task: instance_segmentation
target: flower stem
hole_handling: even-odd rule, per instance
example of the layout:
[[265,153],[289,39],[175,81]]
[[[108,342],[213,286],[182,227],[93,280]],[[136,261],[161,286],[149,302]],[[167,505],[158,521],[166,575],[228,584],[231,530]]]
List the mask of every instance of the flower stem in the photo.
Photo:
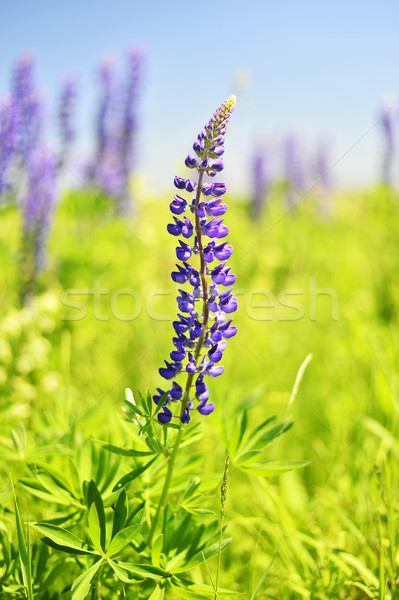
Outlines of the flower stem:
[[[197,342],[194,354],[195,363],[197,363],[207,331],[209,319],[208,294],[208,284],[206,276],[206,265],[204,257],[204,249],[202,239],[202,234],[199,215],[197,211],[200,199],[202,187],[202,182],[204,174],[203,169],[199,173],[196,198],[194,206],[195,220],[195,227],[200,259],[200,274],[203,293],[203,315],[202,332]],[[181,417],[189,402],[189,395],[195,373],[188,374],[184,395],[182,400]]]
[[155,516],[152,522],[150,534],[150,546],[153,540],[162,507],[166,504],[169,489],[172,478],[174,466],[184,431],[183,426],[181,425],[178,432],[172,452],[169,459],[168,469],[166,475],[164,484],[159,502]]

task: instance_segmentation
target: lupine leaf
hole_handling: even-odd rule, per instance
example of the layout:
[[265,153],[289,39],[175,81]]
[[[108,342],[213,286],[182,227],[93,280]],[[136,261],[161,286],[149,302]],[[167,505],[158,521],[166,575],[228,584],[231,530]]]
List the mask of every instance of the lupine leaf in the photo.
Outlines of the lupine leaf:
[[[249,440],[246,445],[250,449],[262,449],[271,442],[278,437],[290,429],[293,425],[293,421],[289,418],[276,425],[270,429],[262,433],[262,429],[256,428],[249,436]],[[266,420],[265,424],[268,422]]]
[[163,600],[165,593],[165,589],[163,588],[161,588],[157,585],[154,589],[148,600]]
[[158,567],[160,566],[160,558],[163,547],[164,536],[165,535],[161,534],[155,540],[153,544],[151,554],[151,558],[152,564]]
[[71,494],[72,492],[71,484],[65,475],[57,469],[45,463],[37,462],[35,466],[39,468],[39,471],[42,471],[53,479],[57,485],[65,490]]
[[101,555],[103,551],[101,541],[101,529],[98,515],[95,503],[92,503],[91,507],[90,507],[88,516],[89,530],[90,536],[94,547]]
[[14,504],[17,530],[18,544],[18,548],[21,568],[23,581],[28,599],[33,600],[33,588],[32,581],[31,562],[29,545],[26,544],[22,523],[16,498],[14,489],[13,488],[14,496]]
[[136,468],[120,479],[116,484],[113,489],[114,492],[125,486],[129,484],[143,473],[147,469],[151,466],[152,463],[156,460],[157,456],[151,460],[144,465]]
[[29,493],[47,502],[55,502],[58,504],[65,506],[69,506],[70,502],[65,499],[54,498],[53,494],[46,491],[42,483],[34,479],[26,478],[21,478],[20,483],[29,490]]
[[193,591],[190,591],[182,587],[172,584],[171,585],[171,586],[177,595],[188,600],[208,600],[209,596],[207,596],[197,593]]
[[110,558],[106,558],[109,564],[117,576],[120,580],[126,583],[139,583],[145,580],[146,577],[138,576],[129,577],[128,572],[123,568],[115,561]]
[[146,577],[146,578],[157,579],[161,578],[170,577],[170,573],[162,568],[147,564],[126,563],[118,561],[118,565],[129,572]]
[[119,553],[134,539],[141,528],[141,524],[136,524],[128,527],[119,531],[112,539],[107,551],[107,556],[111,557]]
[[45,523],[35,523],[34,526],[38,531],[55,543],[55,547],[59,547],[71,553],[82,554],[95,554],[95,552],[81,540],[73,534],[66,530],[56,525]]
[[127,496],[125,490],[122,490],[118,498],[114,511],[113,525],[112,534],[112,539],[115,535],[115,534],[123,528],[125,524],[128,512],[128,507]]
[[120,455],[133,457],[146,456],[153,454],[153,451],[141,451],[133,449],[120,448],[120,447],[104,442],[98,441],[104,449],[116,454],[120,454]]
[[[100,494],[94,481],[91,480],[89,485],[88,492],[88,506],[90,510],[93,503],[97,514],[100,538],[99,542],[102,549],[105,550],[105,544],[106,528],[104,507],[102,499]],[[97,535],[96,525],[92,516],[92,523],[94,535]]]
[[80,503],[71,495],[70,491],[64,488],[59,486],[57,482],[50,476],[44,473],[42,474],[39,473],[37,476],[38,480],[42,483],[43,487],[53,496],[54,501],[64,505],[69,505],[80,506]]
[[[215,592],[214,587],[206,584],[197,584],[184,579],[180,577],[173,576],[171,583],[176,585],[180,585],[184,589],[188,591],[199,592],[207,595],[207,596],[215,597]],[[223,588],[218,588],[217,593],[221,595],[241,595],[240,592],[230,590]]]
[[70,596],[69,594],[68,600],[82,600],[86,597],[90,590],[91,584],[92,581],[103,561],[99,560],[91,567],[77,578],[74,582],[72,586]]
[[251,450],[242,453],[235,457],[234,462],[235,466],[240,466],[245,464],[249,464],[257,459],[259,455],[262,451],[260,450]]
[[[184,563],[181,567],[174,568],[167,566],[175,573],[182,573],[187,571],[218,554],[219,550],[219,543],[216,543],[198,552],[189,560]],[[228,538],[223,540],[221,546],[221,552],[231,543],[232,538]]]
[[267,463],[259,464],[254,464],[250,466],[242,466],[239,468],[245,472],[253,474],[259,476],[274,476],[296,469],[302,468],[308,465],[310,461],[275,461]]
[[162,453],[163,451],[162,447],[157,440],[151,437],[147,436],[145,440],[145,441],[147,445],[153,453]]

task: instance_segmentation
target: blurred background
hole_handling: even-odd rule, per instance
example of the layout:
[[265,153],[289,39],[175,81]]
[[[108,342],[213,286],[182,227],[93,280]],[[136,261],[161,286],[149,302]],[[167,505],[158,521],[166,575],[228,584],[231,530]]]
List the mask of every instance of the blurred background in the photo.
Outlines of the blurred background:
[[93,143],[93,112],[98,94],[97,66],[102,56],[113,56],[121,63],[126,49],[140,44],[146,52],[140,107],[140,150],[137,154],[137,166],[148,190],[166,190],[180,157],[181,149],[192,145],[192,131],[205,122],[215,106],[232,93],[237,94],[239,107],[232,127],[227,176],[236,189],[245,190],[249,175],[248,157],[255,143],[267,136],[274,143],[289,133],[297,134],[309,152],[321,139],[331,147],[330,166],[338,161],[332,174],[339,183],[346,185],[367,183],[379,176],[379,128],[373,126],[379,117],[383,96],[391,106],[398,100],[397,65],[399,43],[396,28],[399,7],[394,0],[381,2],[363,1],[319,3],[315,1],[278,3],[251,1],[244,8],[241,2],[222,0],[207,7],[181,1],[144,3],[120,0],[112,5],[103,1],[71,2],[56,7],[50,1],[42,0],[36,5],[25,1],[3,5],[0,28],[1,40],[0,91],[8,91],[11,65],[23,51],[32,51],[36,59],[37,84],[44,97],[49,125],[48,136],[51,141],[55,134],[50,125],[54,112],[61,78],[69,73],[76,77],[79,95],[76,113],[79,147],[87,154]]

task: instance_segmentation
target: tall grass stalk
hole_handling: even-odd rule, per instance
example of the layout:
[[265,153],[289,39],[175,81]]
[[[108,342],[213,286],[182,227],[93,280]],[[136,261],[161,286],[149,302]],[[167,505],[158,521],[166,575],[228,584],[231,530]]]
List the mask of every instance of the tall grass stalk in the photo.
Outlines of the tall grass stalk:
[[218,590],[218,586],[220,570],[221,560],[221,550],[223,531],[224,514],[225,510],[225,504],[227,496],[228,473],[230,461],[230,453],[228,453],[226,457],[225,464],[224,472],[221,487],[220,489],[221,493],[221,500],[220,523],[219,550],[218,553],[218,561],[216,579],[214,600],[217,600]]

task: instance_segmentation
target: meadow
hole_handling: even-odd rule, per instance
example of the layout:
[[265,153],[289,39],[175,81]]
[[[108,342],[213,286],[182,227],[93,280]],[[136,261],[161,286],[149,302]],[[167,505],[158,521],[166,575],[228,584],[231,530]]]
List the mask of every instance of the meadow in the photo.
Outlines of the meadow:
[[[146,388],[153,394],[161,382],[158,370],[170,351],[177,287],[169,278],[175,262],[173,241],[166,231],[171,197],[138,198],[134,214],[115,218],[113,200],[85,189],[66,192],[59,203],[49,242],[49,269],[38,278],[36,295],[23,305],[20,299],[20,213],[12,204],[1,209],[0,270],[0,432],[2,488],[0,492],[0,598],[58,599],[65,598],[192,598],[235,597],[248,599],[399,599],[398,508],[398,318],[399,196],[387,186],[330,192],[327,215],[321,214],[317,192],[308,193],[289,211],[278,185],[270,192],[261,219],[252,219],[250,198],[227,193],[229,240],[235,248],[230,263],[237,278],[234,290],[240,304],[234,318],[239,330],[223,355],[224,375],[208,384],[217,408],[210,416],[193,418],[187,428],[187,441],[182,444],[164,518],[164,537],[146,547],[142,537],[124,542],[122,564],[88,574],[87,579],[71,590],[72,582],[92,568],[94,555],[83,551],[117,531],[118,501],[131,513],[127,528],[151,525],[165,467],[160,448],[175,431],[158,423],[151,402],[146,406]],[[221,480],[228,489],[224,507],[223,540],[232,539],[217,559]],[[134,430],[137,406],[146,419],[146,445]],[[261,438],[263,443],[256,447],[259,467],[239,449]],[[55,535],[57,526],[69,531],[86,545],[79,550],[71,537]],[[125,388],[131,388],[137,405],[125,403]],[[195,537],[206,537],[210,545],[193,546]],[[227,485],[224,475],[227,452],[231,455]],[[216,571],[219,575],[219,592],[214,591]]]

